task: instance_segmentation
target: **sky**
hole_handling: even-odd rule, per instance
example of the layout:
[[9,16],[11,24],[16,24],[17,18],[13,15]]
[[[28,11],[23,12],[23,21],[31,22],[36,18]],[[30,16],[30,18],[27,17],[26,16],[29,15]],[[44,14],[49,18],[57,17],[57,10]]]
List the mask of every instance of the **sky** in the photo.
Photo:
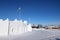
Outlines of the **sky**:
[[[44,24],[42,25],[51,24],[60,24],[60,0],[0,0],[0,19],[6,20],[5,19],[9,18],[9,20],[14,20],[15,19],[22,20],[26,20],[32,24]],[[17,8],[22,8],[20,10]],[[18,11],[17,12],[17,10],[18,10]]]

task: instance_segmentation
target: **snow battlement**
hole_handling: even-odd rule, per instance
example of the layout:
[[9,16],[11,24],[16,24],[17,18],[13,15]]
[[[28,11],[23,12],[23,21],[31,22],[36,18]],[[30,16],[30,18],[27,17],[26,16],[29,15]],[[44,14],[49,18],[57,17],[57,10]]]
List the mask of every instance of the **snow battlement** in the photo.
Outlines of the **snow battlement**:
[[9,19],[3,20],[4,19],[0,19],[0,36],[12,35],[16,35],[21,34],[27,32],[32,31],[32,28],[30,23],[29,25],[27,21],[22,22],[24,21],[15,19],[14,21],[10,21]]

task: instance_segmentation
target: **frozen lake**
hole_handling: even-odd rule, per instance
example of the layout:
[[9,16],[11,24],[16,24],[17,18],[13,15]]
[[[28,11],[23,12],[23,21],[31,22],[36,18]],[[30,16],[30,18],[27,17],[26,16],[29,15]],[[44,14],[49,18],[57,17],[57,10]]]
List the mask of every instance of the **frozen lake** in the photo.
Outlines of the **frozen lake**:
[[15,35],[11,36],[11,35],[3,37],[0,37],[0,40],[60,40],[60,30],[33,30],[32,32],[28,32],[20,35],[15,36],[17,35],[13,36]]

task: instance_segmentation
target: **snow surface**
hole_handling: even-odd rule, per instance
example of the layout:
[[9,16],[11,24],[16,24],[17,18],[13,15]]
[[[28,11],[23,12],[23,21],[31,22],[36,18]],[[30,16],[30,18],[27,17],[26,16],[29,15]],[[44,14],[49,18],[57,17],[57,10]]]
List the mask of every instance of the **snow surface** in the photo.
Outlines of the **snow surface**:
[[54,30],[50,29],[52,30],[34,30],[30,32],[27,32],[23,34],[17,35],[12,35],[11,37],[11,35],[3,37],[0,37],[0,40],[60,40],[60,30]]

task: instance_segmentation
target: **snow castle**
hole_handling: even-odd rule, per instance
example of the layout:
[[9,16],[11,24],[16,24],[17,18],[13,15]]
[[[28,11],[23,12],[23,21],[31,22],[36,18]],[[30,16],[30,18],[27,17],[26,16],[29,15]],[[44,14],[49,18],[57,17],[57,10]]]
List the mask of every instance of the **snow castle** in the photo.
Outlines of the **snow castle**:
[[21,34],[27,32],[32,31],[31,24],[28,24],[27,21],[22,22],[22,20],[18,20],[16,19],[13,21],[9,21],[9,19],[3,20],[4,19],[0,19],[0,36],[4,36],[8,35],[6,36],[11,35],[16,35]]

